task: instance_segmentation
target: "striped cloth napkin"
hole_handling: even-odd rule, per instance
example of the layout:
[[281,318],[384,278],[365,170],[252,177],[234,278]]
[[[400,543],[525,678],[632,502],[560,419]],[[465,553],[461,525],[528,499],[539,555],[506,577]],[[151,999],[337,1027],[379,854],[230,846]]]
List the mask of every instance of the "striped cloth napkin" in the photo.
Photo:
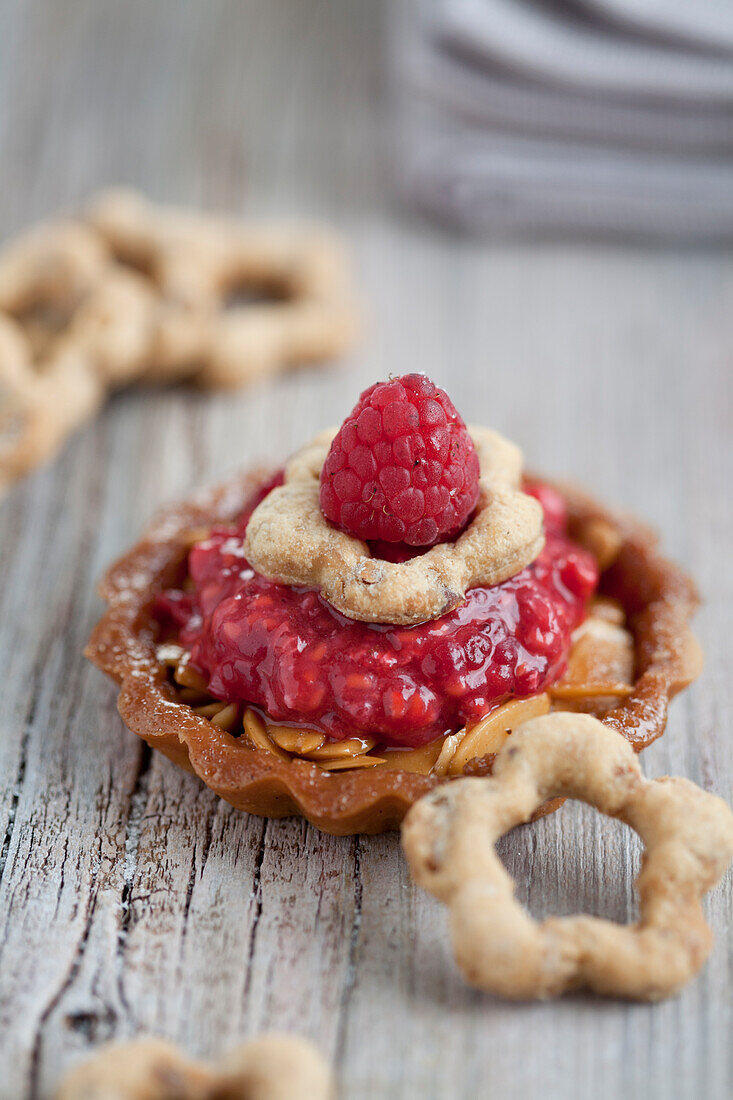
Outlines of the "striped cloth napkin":
[[409,198],[449,222],[473,230],[504,235],[594,234],[674,240],[733,241],[733,0],[499,0],[395,0],[390,10],[388,43],[396,132],[396,163],[400,188]]

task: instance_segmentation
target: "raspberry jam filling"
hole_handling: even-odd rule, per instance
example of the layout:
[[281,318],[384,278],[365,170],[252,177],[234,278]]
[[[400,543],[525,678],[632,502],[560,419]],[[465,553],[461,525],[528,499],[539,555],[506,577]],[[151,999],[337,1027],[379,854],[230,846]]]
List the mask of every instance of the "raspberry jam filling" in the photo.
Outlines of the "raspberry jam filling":
[[281,586],[254,572],[243,556],[243,537],[251,512],[264,494],[263,490],[234,526],[215,529],[189,552],[189,572],[193,591],[170,590],[159,597],[156,608],[160,621],[176,624],[180,643],[191,651],[191,664],[205,675],[211,695],[224,701],[259,706],[276,722],[311,726],[338,740],[357,735],[374,737],[382,746],[416,747],[481,718],[509,697],[526,697],[543,691],[563,673],[573,631],[584,618],[586,604],[599,581],[595,558],[567,538],[564,503],[557,493],[545,485],[526,485],[545,509],[546,545],[537,559],[515,576],[496,587],[471,589],[463,605],[438,619],[411,627],[368,624],[343,618],[314,591]]

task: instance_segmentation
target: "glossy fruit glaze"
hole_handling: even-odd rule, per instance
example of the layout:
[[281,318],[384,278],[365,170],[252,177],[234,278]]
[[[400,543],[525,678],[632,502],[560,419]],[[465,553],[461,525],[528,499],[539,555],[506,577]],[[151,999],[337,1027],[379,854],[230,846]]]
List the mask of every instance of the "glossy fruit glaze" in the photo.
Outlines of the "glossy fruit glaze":
[[262,708],[275,721],[313,726],[336,740],[360,734],[374,737],[383,745],[417,746],[480,718],[510,696],[523,697],[539,693],[563,673],[573,629],[583,620],[586,603],[599,581],[595,559],[565,536],[565,506],[557,493],[543,484],[526,488],[541,501],[546,514],[546,546],[536,560],[513,578],[493,588],[474,588],[460,607],[439,619],[409,628],[368,624],[345,619],[312,590],[294,589],[274,583],[254,572],[243,556],[243,534],[257,498],[234,526],[218,528],[191,549],[188,563],[193,592],[169,591],[158,598],[157,616],[177,626],[181,643],[191,650],[191,663],[205,674],[212,695],[228,702],[248,703]]

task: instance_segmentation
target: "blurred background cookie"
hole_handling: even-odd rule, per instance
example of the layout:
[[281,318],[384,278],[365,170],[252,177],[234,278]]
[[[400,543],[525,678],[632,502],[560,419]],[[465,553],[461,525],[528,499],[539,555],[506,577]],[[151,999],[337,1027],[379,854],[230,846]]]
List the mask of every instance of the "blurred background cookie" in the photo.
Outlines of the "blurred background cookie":
[[0,382],[0,487],[54,456],[70,433],[95,412],[110,391],[135,381],[170,382],[189,379],[206,388],[237,388],[291,367],[337,358],[351,348],[358,331],[357,311],[348,263],[337,238],[323,229],[256,225],[197,212],[156,207],[132,191],[112,191],[99,196],[80,219],[51,221],[31,229],[0,251]]

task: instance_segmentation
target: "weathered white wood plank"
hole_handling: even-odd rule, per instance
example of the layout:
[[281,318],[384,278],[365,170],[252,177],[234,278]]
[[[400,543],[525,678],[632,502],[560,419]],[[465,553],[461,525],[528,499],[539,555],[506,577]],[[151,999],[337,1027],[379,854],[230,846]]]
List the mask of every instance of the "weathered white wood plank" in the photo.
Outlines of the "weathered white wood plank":
[[[206,1056],[266,1027],[293,1029],[315,1038],[340,1069],[345,1098],[521,1096],[727,1100],[733,1086],[731,880],[715,893],[708,908],[719,940],[704,975],[676,1001],[649,1009],[574,997],[550,1006],[509,1006],[467,990],[452,965],[441,908],[410,885],[395,836],[335,840],[294,821],[268,823],[238,815],[168,763],[146,752],[116,719],[113,691],[79,655],[99,608],[92,585],[106,563],[132,540],[158,505],[255,459],[279,460],[324,423],[337,422],[376,375],[424,368],[449,388],[460,408],[519,439],[533,464],[555,473],[574,473],[606,496],[646,514],[696,575],[709,598],[698,624],[709,658],[702,682],[675,705],[667,734],[645,757],[650,773],[680,772],[728,796],[733,792],[730,655],[733,440],[733,385],[730,363],[733,261],[728,253],[636,251],[597,247],[487,247],[451,238],[394,209],[385,185],[377,11],[374,5],[216,0],[202,4],[0,0],[0,235],[108,182],[131,181],[157,197],[265,214],[323,216],[342,228],[353,247],[371,319],[367,343],[346,366],[291,376],[245,394],[213,396],[178,390],[121,394],[55,464],[17,489],[0,510],[0,659],[4,668],[0,752],[0,1098],[47,1097],[61,1069],[100,1040],[153,1029]],[[585,909],[623,920],[632,910],[631,876],[639,845],[624,831],[574,806],[503,841],[502,849],[533,912]]]

